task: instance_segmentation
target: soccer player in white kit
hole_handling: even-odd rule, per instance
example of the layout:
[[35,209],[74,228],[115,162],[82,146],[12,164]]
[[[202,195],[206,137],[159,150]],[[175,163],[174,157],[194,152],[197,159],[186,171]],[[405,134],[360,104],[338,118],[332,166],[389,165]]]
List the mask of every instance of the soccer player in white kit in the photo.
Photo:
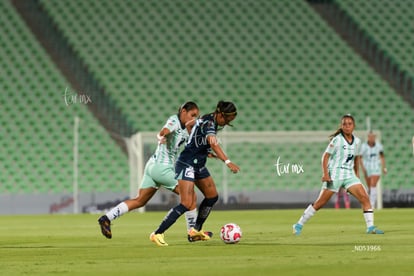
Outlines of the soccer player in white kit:
[[383,231],[374,226],[374,214],[365,188],[360,181],[358,171],[360,159],[360,154],[361,140],[353,134],[355,126],[355,119],[349,114],[342,116],[340,128],[335,133],[330,136],[331,140],[322,157],[322,168],[323,172],[322,181],[322,189],[316,201],[308,206],[298,221],[293,226],[293,233],[297,235],[301,234],[303,226],[313,215],[329,201],[333,194],[337,193],[341,187],[345,188],[348,192],[354,196],[361,204],[366,225],[366,234],[383,234]]
[[383,146],[380,142],[376,141],[376,135],[371,131],[368,135],[367,142],[363,143],[361,149],[362,163],[362,167],[365,177],[366,181],[369,191],[370,202],[373,208],[377,200],[377,184],[381,176],[381,172],[385,174],[387,173],[387,169],[385,163],[385,158],[384,153]]
[[[175,178],[175,172],[174,168],[176,159],[179,152],[180,147],[185,144],[189,136],[189,132],[199,115],[199,109],[196,103],[190,101],[183,104],[179,109],[178,114],[170,116],[161,130],[157,135],[158,141],[158,146],[153,156],[147,161],[144,172],[144,176],[139,189],[137,197],[123,201],[99,218],[98,222],[100,226],[102,234],[109,239],[112,238],[111,222],[126,213],[143,206],[149,201],[161,186],[178,194],[177,186],[178,182]],[[195,203],[191,209],[185,213],[187,224],[187,231],[195,225],[197,215]],[[212,235],[208,231],[207,235]]]

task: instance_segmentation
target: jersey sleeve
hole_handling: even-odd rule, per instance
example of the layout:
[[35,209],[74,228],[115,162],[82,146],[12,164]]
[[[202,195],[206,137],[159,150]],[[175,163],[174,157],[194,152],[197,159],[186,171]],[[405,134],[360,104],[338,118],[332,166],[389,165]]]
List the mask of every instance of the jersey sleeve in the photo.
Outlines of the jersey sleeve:
[[331,155],[335,152],[336,147],[338,140],[337,136],[336,138],[335,136],[330,142],[327,147],[325,151],[327,153]]
[[204,125],[203,123],[203,132],[204,132],[206,137],[211,135],[215,136],[216,135],[216,131],[215,124],[214,122],[209,120],[210,121],[206,121]]
[[378,152],[380,153],[384,153],[383,145],[380,143],[378,143]]
[[163,128],[167,128],[170,132],[173,132],[179,128],[180,124],[179,120],[177,116],[173,115],[174,116],[169,117],[167,121],[163,127]]
[[360,139],[356,137],[355,140],[356,138],[356,143],[355,156],[362,156],[363,154],[363,147],[362,147],[363,145]]

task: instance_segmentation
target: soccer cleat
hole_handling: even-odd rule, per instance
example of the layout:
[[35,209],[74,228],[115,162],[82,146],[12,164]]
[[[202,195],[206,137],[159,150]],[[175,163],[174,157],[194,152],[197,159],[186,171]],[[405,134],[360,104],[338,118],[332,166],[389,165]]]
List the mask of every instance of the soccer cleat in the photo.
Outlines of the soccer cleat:
[[298,235],[300,235],[303,227],[303,225],[297,223],[292,226],[293,230],[293,234]]
[[[188,236],[188,241],[191,242],[202,241],[206,240],[203,236],[203,238],[199,236],[195,236],[191,237],[189,233]],[[213,233],[209,231],[204,231],[204,234],[209,237],[209,240],[213,235]]]
[[98,220],[98,222],[100,226],[102,234],[107,238],[110,239],[112,238],[111,227],[111,223],[107,216],[105,215],[103,216],[101,216]]
[[211,237],[210,236],[208,233],[209,233],[213,234],[210,232],[205,232],[202,230],[198,231],[194,228],[192,226],[188,232],[188,238],[190,242],[190,238],[193,241],[204,240],[202,241],[210,240]]
[[369,228],[368,226],[366,233],[369,234],[384,234],[384,231],[383,231],[379,229],[375,227],[377,226],[370,226]]
[[159,246],[167,246],[169,245],[165,242],[164,238],[164,234],[155,234],[153,231],[150,235],[150,240],[155,243]]

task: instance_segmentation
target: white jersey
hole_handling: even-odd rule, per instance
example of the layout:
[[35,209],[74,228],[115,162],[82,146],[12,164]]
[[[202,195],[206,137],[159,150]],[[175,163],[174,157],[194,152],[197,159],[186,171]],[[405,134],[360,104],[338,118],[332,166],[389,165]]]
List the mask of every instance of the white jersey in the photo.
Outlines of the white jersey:
[[361,153],[363,160],[363,164],[366,169],[371,170],[377,170],[381,168],[381,160],[380,155],[383,151],[383,147],[381,143],[375,141],[375,145],[371,147],[366,141],[364,144],[363,142],[361,149]]
[[173,115],[168,118],[166,124],[162,127],[169,129],[170,133],[166,137],[166,143],[161,144],[159,143],[153,157],[156,163],[174,166],[178,153],[180,146],[188,140],[189,134],[186,128],[182,128],[178,115]]
[[331,154],[328,163],[328,168],[330,176],[332,180],[341,180],[350,178],[355,176],[354,165],[354,161],[356,156],[360,155],[361,141],[358,137],[354,136],[352,143],[348,143],[344,136],[340,133],[333,138],[330,142],[325,151],[325,152]]

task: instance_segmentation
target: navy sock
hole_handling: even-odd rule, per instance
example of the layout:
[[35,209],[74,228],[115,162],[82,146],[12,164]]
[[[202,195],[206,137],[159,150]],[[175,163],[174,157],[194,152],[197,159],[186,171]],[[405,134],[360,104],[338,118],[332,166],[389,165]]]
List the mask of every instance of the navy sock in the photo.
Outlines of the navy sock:
[[155,234],[161,234],[163,233],[174,224],[177,219],[188,210],[184,205],[180,204],[171,209],[170,209],[170,210],[164,218],[162,222],[158,228],[155,232]]
[[198,214],[196,222],[195,229],[199,231],[201,230],[204,223],[208,217],[212,209],[212,208],[217,201],[218,200],[218,196],[217,196],[213,198],[204,198],[204,199],[200,205]]

